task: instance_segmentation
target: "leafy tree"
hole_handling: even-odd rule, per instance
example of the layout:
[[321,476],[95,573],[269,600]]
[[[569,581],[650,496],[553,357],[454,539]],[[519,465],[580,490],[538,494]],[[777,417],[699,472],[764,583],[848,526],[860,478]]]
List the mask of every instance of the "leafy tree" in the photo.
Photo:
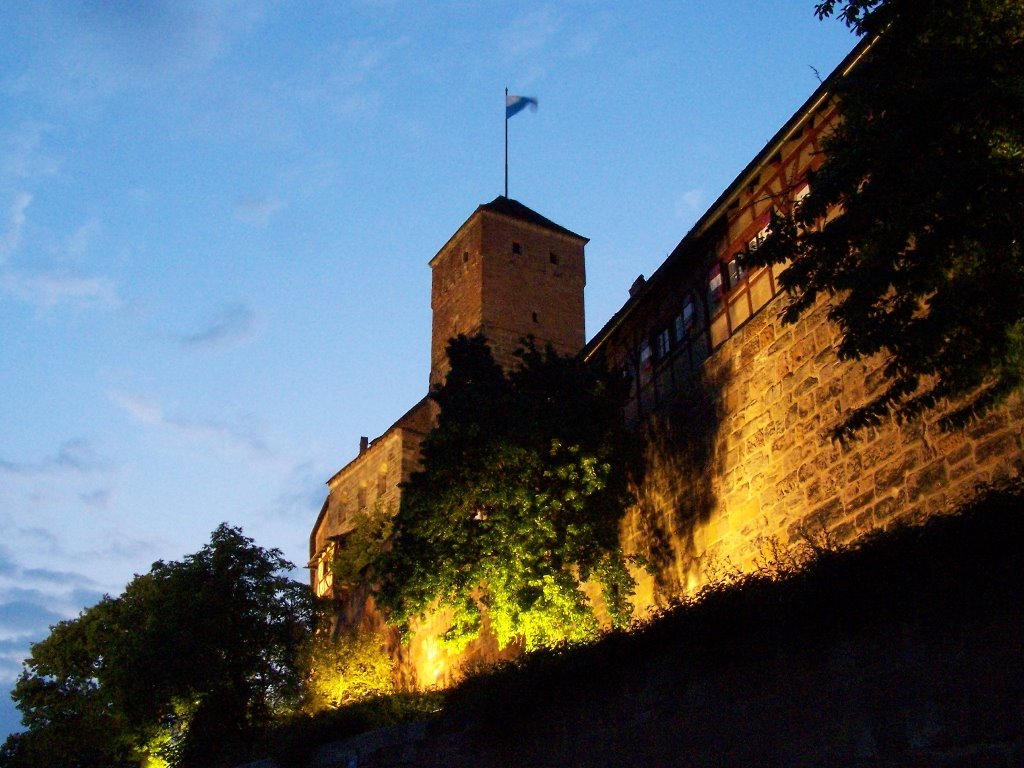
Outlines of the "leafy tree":
[[259,548],[238,529],[221,525],[212,533],[209,545],[179,562],[156,562],[148,573],[134,578],[119,598],[107,597],[75,619],[59,623],[45,640],[34,645],[13,694],[29,731],[8,741],[0,765],[111,766],[138,764],[142,758],[173,765],[230,765],[242,756],[255,731],[297,698],[300,682],[295,655],[313,623],[314,604],[308,588],[284,575],[293,567],[278,551]]
[[877,397],[851,415],[836,433],[842,438],[889,415],[912,417],[948,398],[962,404],[944,423],[955,425],[1001,401],[1024,384],[1024,95],[1024,5],[1018,0],[830,0],[816,4],[819,18],[837,15],[856,32],[871,39],[871,48],[851,72],[833,83],[842,121],[824,145],[824,165],[811,177],[810,192],[795,210],[782,203],[770,237],[749,259],[756,264],[793,261],[780,280],[793,297],[785,319],[795,321],[823,295],[830,297],[828,314],[843,332],[838,355],[846,359],[883,354],[888,385]]
[[438,423],[422,445],[423,467],[404,487],[390,550],[379,559],[375,570],[381,582],[379,602],[389,610],[391,621],[407,628],[410,619],[436,607],[450,609],[454,621],[444,640],[461,648],[480,632],[483,607],[501,646],[521,637],[527,648],[592,636],[598,624],[582,584],[590,579],[600,584],[609,614],[618,625],[628,620],[633,583],[618,541],[618,523],[630,500],[626,487],[625,439],[621,431],[622,383],[579,358],[562,357],[529,344],[521,353],[521,367],[506,375],[495,362],[483,337],[458,337],[448,344],[451,374],[432,394],[440,409]]
[[36,644],[12,695],[22,713],[27,732],[10,736],[0,751],[0,764],[8,768],[67,766],[77,767],[138,765],[137,754],[143,740],[130,727],[124,714],[111,706],[97,679],[102,662],[101,647],[116,614],[116,606],[110,598],[105,599],[81,615],[78,620],[62,622],[53,628],[47,640]]

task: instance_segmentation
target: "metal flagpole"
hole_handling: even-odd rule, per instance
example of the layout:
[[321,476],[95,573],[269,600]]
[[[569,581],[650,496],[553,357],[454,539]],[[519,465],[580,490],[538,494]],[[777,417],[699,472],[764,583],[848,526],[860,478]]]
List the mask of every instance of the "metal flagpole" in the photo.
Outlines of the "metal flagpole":
[[508,89],[506,86],[505,91],[506,112],[505,123],[505,140],[504,175],[504,196],[508,198],[508,120],[507,113]]

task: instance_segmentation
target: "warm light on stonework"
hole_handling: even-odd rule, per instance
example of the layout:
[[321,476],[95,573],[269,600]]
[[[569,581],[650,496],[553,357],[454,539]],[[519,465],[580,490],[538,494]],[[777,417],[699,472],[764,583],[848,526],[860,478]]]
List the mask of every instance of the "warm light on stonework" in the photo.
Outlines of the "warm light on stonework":
[[429,637],[424,642],[423,662],[419,669],[423,686],[428,688],[436,686],[444,674],[446,668],[444,657],[436,639]]

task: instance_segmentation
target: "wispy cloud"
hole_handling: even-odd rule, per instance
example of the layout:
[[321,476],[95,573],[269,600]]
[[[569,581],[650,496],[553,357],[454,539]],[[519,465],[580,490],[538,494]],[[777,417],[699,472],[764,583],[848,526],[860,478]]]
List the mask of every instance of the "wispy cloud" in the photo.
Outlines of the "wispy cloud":
[[80,573],[69,571],[40,568],[29,568],[22,571],[23,576],[28,580],[61,585],[78,584],[86,583],[95,586],[95,583],[85,577]]
[[[27,269],[14,267],[10,262],[12,256],[23,250],[24,232],[33,195],[25,190],[14,195],[0,224],[0,290],[22,301],[45,310],[63,306],[110,309],[119,308],[121,304],[114,281],[106,277],[82,275],[71,270],[68,264],[47,268]],[[98,221],[90,220],[76,229],[65,239],[59,254],[62,261],[79,261],[87,250],[93,237],[100,227]]]
[[272,507],[268,511],[268,516],[291,519],[299,522],[310,519],[312,512],[313,516],[323,503],[326,493],[324,479],[326,472],[319,462],[305,461],[293,465],[286,475],[282,484],[283,489],[272,502]]
[[40,527],[29,527],[27,528],[19,528],[16,532],[18,540],[29,547],[39,551],[60,552],[60,543],[56,535],[50,531]]
[[16,194],[8,208],[3,221],[3,231],[0,235],[0,267],[2,267],[18,248],[22,239],[22,233],[26,219],[26,211],[33,199],[30,193],[23,191]]
[[[34,567],[21,567],[0,545],[0,681],[8,687],[23,670],[23,661],[29,657],[32,644],[45,639],[51,626],[78,615],[84,606],[95,605],[102,597],[106,590],[83,573]],[[6,694],[0,706],[0,735],[21,730],[20,717]],[[47,550],[55,557],[68,557],[57,546]],[[4,532],[9,535],[21,535],[21,530],[9,529]]]
[[4,291],[29,304],[48,310],[63,306],[82,308],[116,309],[122,306],[114,280],[101,276],[84,276],[58,271],[45,271],[35,272],[19,270],[8,270],[0,275],[0,286]]
[[252,309],[243,304],[233,304],[224,307],[201,328],[180,338],[180,342],[183,347],[191,349],[222,348],[238,345],[252,339],[258,331],[259,317]]
[[22,660],[27,657],[30,643],[41,638],[29,634],[25,634],[20,636],[16,635],[5,638],[0,638],[0,680],[7,681],[15,679],[20,671]]
[[105,510],[110,508],[115,495],[113,488],[99,488],[84,493],[80,493],[78,497],[81,502],[88,507],[95,509],[100,509]]
[[19,79],[21,89],[29,90],[48,84],[47,97],[82,103],[91,103],[127,89],[151,86],[155,83],[206,71],[233,43],[236,39],[262,17],[265,3],[230,0],[209,0],[202,3],[166,2],[99,2],[54,4],[36,13],[32,20],[38,29],[34,60],[28,63]]
[[234,210],[236,219],[241,222],[259,227],[265,227],[273,215],[284,207],[284,203],[279,198],[264,196],[243,196],[236,200]]
[[54,455],[36,461],[18,462],[0,458],[0,474],[23,475],[51,474],[61,470],[87,473],[106,470],[109,466],[97,453],[90,441],[84,438],[74,438],[63,443]]
[[84,438],[75,438],[62,444],[55,458],[55,464],[59,467],[85,472],[106,468],[106,462],[100,459],[90,441]]
[[[155,539],[144,539],[128,535],[122,531],[118,531],[103,541],[102,546],[94,547],[80,553],[84,559],[99,561],[109,561],[114,560],[134,563],[143,562],[153,562],[161,558],[167,550],[169,542]],[[119,593],[124,585],[120,583],[115,591]]]
[[45,122],[31,121],[22,124],[11,131],[0,136],[0,176],[21,180],[50,176],[57,172],[59,164],[55,158],[43,151],[43,139],[52,127]]
[[14,600],[8,602],[0,603],[0,635],[9,638],[16,637],[29,631],[38,630],[59,621],[64,617],[39,603],[25,600]]
[[0,657],[6,652],[24,659],[30,641],[39,639],[44,636],[48,627],[62,620],[74,617],[84,606],[94,604],[102,598],[104,591],[99,584],[80,572],[51,570],[42,568],[25,568],[15,563],[6,555],[0,553],[0,559],[10,564],[0,576]]
[[379,113],[382,100],[377,84],[385,74],[395,56],[412,42],[406,36],[392,39],[362,38],[350,40],[327,50],[307,67],[294,82],[278,86],[290,97],[294,94],[301,102],[318,104],[343,118],[369,118]]
[[270,455],[271,451],[265,440],[245,425],[235,424],[212,420],[197,420],[167,415],[158,403],[146,397],[118,392],[110,392],[109,399],[138,424],[161,429],[188,440],[197,440],[214,442],[226,447],[244,450],[265,457]]
[[69,235],[65,239],[63,245],[63,257],[72,260],[77,260],[83,257],[88,251],[97,234],[101,231],[102,227],[99,221],[95,219],[91,219],[78,227]]
[[574,18],[567,14],[563,8],[546,7],[530,11],[517,16],[507,26],[497,31],[496,48],[504,59],[515,66],[517,87],[530,87],[530,83],[538,81],[551,71],[560,67],[572,60],[584,58],[593,55],[597,49],[603,36],[602,29],[608,21],[603,14],[589,15],[585,18]]
[[404,46],[408,40],[402,38],[395,40],[356,39],[349,41],[336,62],[337,69],[331,84],[344,90],[363,84],[384,67],[394,51]]
[[112,392],[110,396],[111,401],[125,412],[132,420],[143,425],[158,426],[162,424],[164,420],[162,409],[157,403],[141,396],[124,394],[119,392]]

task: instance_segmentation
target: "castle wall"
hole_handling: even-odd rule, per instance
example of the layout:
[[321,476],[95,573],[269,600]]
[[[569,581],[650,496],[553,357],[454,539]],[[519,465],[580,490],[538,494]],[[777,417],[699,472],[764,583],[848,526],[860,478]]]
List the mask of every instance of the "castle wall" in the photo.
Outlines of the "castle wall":
[[[630,377],[632,390],[624,418],[642,435],[643,457],[634,483],[637,501],[621,525],[626,552],[643,555],[652,571],[637,571],[636,615],[692,592],[727,572],[754,570],[809,538],[819,543],[848,543],[874,529],[947,511],[981,483],[1024,472],[1024,405],[1018,397],[961,432],[941,432],[937,413],[901,425],[893,420],[842,445],[828,438],[830,429],[885,387],[881,358],[843,362],[836,357],[837,329],[826,320],[826,298],[791,326],[781,320],[787,302],[778,281],[786,265],[747,270],[741,255],[757,249],[769,230],[773,213],[798,205],[822,159],[823,140],[838,117],[823,85],[734,181],[648,281],[638,280],[629,300],[585,349]],[[431,384],[439,383],[448,369],[444,347],[452,336],[484,331],[500,364],[510,366],[522,336],[530,334],[570,355],[583,347],[584,239],[503,197],[476,210],[433,260]],[[398,424],[331,480],[329,499],[313,533],[312,553],[327,553],[332,536],[344,535],[354,510],[380,500],[397,508],[400,481],[417,468],[419,443],[434,417],[425,400],[415,428]],[[463,656],[449,656],[435,640],[445,625],[444,614],[431,616],[404,647],[384,625],[366,590],[350,595],[347,624],[388,633],[400,680],[407,687],[445,685],[457,678],[460,666],[496,659],[494,640],[483,637]],[[857,50],[840,66],[840,76],[856,63]]]
[[408,412],[385,433],[368,444],[364,450],[329,480],[327,499],[311,534],[310,549],[313,587],[318,596],[334,595],[335,587],[330,572],[336,542],[353,530],[357,513],[368,513],[377,508],[397,512],[400,498],[400,486],[419,466],[421,441],[433,423],[435,406],[431,401],[425,399]]
[[846,362],[837,359],[838,329],[827,320],[827,297],[792,326],[781,321],[788,302],[778,283],[786,265],[746,271],[737,256],[756,249],[770,226],[772,209],[786,211],[800,202],[814,170],[821,165],[823,140],[839,116],[825,92],[813,96],[722,195],[649,280],[636,283],[630,300],[588,346],[588,355],[600,355],[630,378],[632,389],[625,419],[643,435],[643,466],[634,484],[638,501],[623,520],[623,542],[628,552],[644,555],[656,573],[638,572],[637,614],[695,590],[728,571],[750,571],[810,537],[845,544],[874,529],[948,510],[981,483],[1024,472],[1024,406],[1018,398],[965,430],[949,433],[938,429],[939,411],[903,425],[893,421],[857,436],[845,446],[829,439],[829,431],[885,387],[882,357]]
[[829,437],[829,431],[851,410],[865,403],[884,386],[881,358],[841,362],[833,352],[839,339],[822,302],[795,324],[784,324],[780,316],[788,300],[780,295],[709,357],[697,382],[660,411],[645,427],[645,473],[637,488],[638,502],[623,521],[623,538],[627,551],[644,554],[657,568],[656,576],[640,572],[636,604],[637,614],[700,587],[728,570],[750,571],[807,538],[845,545],[873,530],[943,512],[971,495],[977,485],[1024,473],[1024,405],[1018,397],[964,430],[946,433],[938,427],[939,412],[901,425],[893,420],[842,445]]

